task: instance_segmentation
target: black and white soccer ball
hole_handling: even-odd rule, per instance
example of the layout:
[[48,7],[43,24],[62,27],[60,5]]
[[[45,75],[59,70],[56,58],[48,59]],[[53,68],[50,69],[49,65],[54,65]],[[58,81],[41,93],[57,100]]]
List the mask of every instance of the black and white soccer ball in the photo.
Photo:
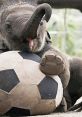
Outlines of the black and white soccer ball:
[[61,81],[59,77],[57,76],[47,76],[40,71],[39,68],[39,63],[41,59],[36,55],[34,54],[16,51],[10,51],[8,52],[7,52],[0,54],[0,115],[20,116],[30,115],[47,114],[53,112],[60,103],[62,99],[63,95],[63,89]]

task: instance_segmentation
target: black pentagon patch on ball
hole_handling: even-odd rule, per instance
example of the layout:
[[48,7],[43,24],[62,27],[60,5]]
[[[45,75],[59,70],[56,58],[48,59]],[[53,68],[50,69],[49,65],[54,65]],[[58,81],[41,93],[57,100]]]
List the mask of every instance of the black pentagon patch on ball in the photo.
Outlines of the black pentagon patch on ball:
[[5,90],[3,91],[9,92],[20,82],[14,70],[12,69],[7,69],[9,70],[4,70],[0,71],[0,89]]
[[27,52],[29,53],[25,52],[21,51],[22,52],[17,52],[24,58],[22,59],[27,59],[32,60],[36,62],[40,63],[41,59],[38,55],[31,53]]
[[10,117],[15,116],[13,117],[20,116],[30,116],[30,110],[29,109],[25,109],[14,107],[12,107],[9,111],[4,114],[4,115],[8,116],[12,116]]
[[38,86],[40,94],[42,99],[54,99],[56,96],[58,87],[58,83],[52,78],[50,76],[46,76],[40,83]]

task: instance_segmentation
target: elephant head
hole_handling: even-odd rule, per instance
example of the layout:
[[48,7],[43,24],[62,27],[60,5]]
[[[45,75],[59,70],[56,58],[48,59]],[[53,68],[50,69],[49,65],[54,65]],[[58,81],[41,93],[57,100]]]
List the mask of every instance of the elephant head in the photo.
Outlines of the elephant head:
[[4,43],[9,50],[24,50],[36,52],[36,51],[41,50],[43,42],[45,43],[46,29],[45,30],[46,25],[46,22],[48,22],[51,16],[52,11],[50,5],[49,5],[45,3],[43,4],[42,4],[36,7],[32,6],[28,4],[19,4],[12,6],[14,5],[12,5],[8,7],[3,11],[2,11],[1,15],[0,24],[0,30],[4,40]]

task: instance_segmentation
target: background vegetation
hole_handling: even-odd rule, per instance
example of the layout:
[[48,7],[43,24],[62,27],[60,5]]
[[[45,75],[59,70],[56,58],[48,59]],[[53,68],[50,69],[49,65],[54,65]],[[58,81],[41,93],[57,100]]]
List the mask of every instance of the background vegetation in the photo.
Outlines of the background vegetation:
[[52,39],[53,45],[54,46],[58,47],[60,50],[68,54],[73,55],[82,56],[82,13],[78,10],[70,9],[72,10],[68,9],[65,9],[61,10],[53,10],[53,13],[50,21],[48,25],[48,29],[50,33]]

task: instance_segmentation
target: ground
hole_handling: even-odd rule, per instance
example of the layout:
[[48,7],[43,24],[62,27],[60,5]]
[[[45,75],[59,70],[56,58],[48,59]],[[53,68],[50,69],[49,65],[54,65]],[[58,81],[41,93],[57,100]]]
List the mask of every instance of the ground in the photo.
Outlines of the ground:
[[[57,113],[48,115],[44,115],[34,116],[20,116],[23,117],[82,117],[82,112],[70,112],[68,113]],[[11,117],[9,116],[2,116],[5,117]],[[0,115],[0,117],[1,117],[1,116]]]
[[[82,112],[71,112],[69,113],[60,113],[48,115],[36,116],[37,117],[82,117]],[[33,117],[35,116],[30,116]]]

